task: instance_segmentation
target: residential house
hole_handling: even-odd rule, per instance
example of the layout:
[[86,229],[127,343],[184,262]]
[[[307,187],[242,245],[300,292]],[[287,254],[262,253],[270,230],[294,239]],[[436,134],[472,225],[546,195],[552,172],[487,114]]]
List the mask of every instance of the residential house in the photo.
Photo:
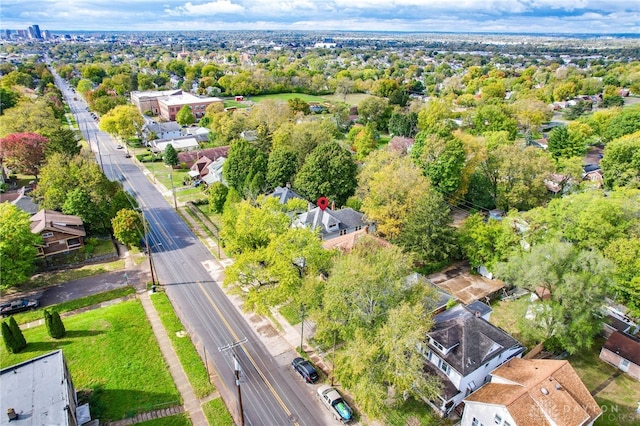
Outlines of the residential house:
[[293,227],[306,227],[319,230],[321,239],[326,240],[360,230],[372,225],[365,221],[363,214],[350,208],[345,208],[335,211],[328,208],[322,210],[319,206],[312,209],[297,216],[293,222]]
[[170,143],[176,151],[185,151],[194,150],[198,148],[199,144],[195,137],[182,137],[180,138],[165,140],[156,140],[151,142],[152,150],[156,152],[163,152]]
[[280,204],[286,204],[289,200],[294,199],[299,199],[304,200],[304,198],[292,190],[288,184],[284,187],[276,187],[271,195],[273,197],[277,198]]
[[608,338],[600,353],[600,359],[614,366],[637,380],[640,380],[640,340],[631,335],[615,331]]
[[464,400],[465,406],[460,426],[500,425],[505,426],[542,426],[563,425],[590,426],[603,412],[567,360],[529,359],[513,358],[491,373],[491,382],[482,387]]
[[39,208],[38,206],[28,194],[32,187],[22,187],[16,191],[13,191],[0,194],[0,202],[8,202],[14,205],[24,211],[32,215],[38,212]]
[[[145,124],[143,127],[143,133],[145,136],[146,140],[160,139],[159,140],[178,138],[182,136],[182,128],[176,121],[162,122],[157,122],[151,118],[144,116]],[[149,137],[153,134],[156,137]]]
[[178,159],[181,164],[185,163],[185,167],[191,168],[201,157],[206,157],[212,161],[220,157],[228,157],[229,146],[223,146],[221,147],[211,148],[200,150],[181,152],[178,153]]
[[626,333],[634,336],[640,330],[640,326],[637,324],[630,318],[614,306],[606,306],[603,311],[604,316],[603,321],[603,329],[604,335],[607,339],[613,332],[618,331],[622,333]]
[[428,334],[425,343],[418,348],[426,360],[424,368],[425,373],[438,376],[443,384],[443,390],[436,401],[425,401],[442,416],[446,416],[470,394],[489,381],[491,371],[514,357],[520,357],[525,349],[522,345],[506,332],[490,323],[479,313],[463,305],[457,305],[434,316],[434,327]]
[[85,424],[91,420],[88,404],[79,406],[76,392],[62,350],[58,350],[0,370],[0,399],[7,414],[0,422],[2,424],[75,426]]
[[226,157],[220,157],[217,159],[207,164],[205,168],[206,172],[202,177],[202,179],[207,186],[208,186],[216,182],[220,182],[226,185],[223,175],[223,167],[226,161]]
[[84,238],[86,235],[82,219],[77,216],[68,215],[55,211],[43,209],[31,217],[31,232],[42,236],[43,240],[43,244],[38,247],[38,256],[42,257],[46,257],[79,249],[84,246]]
[[362,236],[369,235],[376,240],[377,244],[381,247],[390,247],[392,244],[385,240],[369,233],[369,227],[366,225],[363,229],[340,236],[323,241],[322,245],[324,249],[329,250],[336,249],[343,253],[346,253],[352,250]]

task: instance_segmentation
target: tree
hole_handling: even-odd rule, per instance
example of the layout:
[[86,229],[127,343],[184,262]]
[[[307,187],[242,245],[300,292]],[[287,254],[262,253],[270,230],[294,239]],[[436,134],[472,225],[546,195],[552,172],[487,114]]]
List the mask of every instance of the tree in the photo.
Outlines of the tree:
[[362,200],[362,210],[366,215],[368,219],[376,223],[376,232],[385,238],[395,241],[402,232],[402,227],[407,215],[411,214],[420,198],[429,190],[429,185],[419,169],[412,162],[408,157],[384,151],[377,151],[372,154],[360,172],[357,193]]
[[230,147],[227,160],[224,164],[223,169],[223,175],[229,186],[234,188],[239,194],[244,194],[245,184],[252,168],[254,160],[259,151],[244,138],[233,143]]
[[482,135],[489,132],[507,131],[510,140],[515,140],[518,131],[517,122],[503,105],[485,104],[477,108],[472,118],[473,126],[471,130],[471,134]]
[[6,109],[14,107],[17,103],[19,98],[19,94],[8,88],[0,87],[0,115],[2,115]]
[[0,138],[15,133],[37,133],[44,136],[48,135],[60,127],[60,121],[56,117],[52,107],[47,102],[44,98],[40,97],[33,101],[28,99],[22,100],[12,108],[5,110],[3,115],[0,116]]
[[79,80],[76,86],[76,90],[80,93],[84,95],[93,90],[94,84],[91,80],[86,79],[83,79]]
[[357,166],[350,153],[337,142],[333,141],[324,143],[313,150],[306,159],[304,164],[296,176],[294,186],[307,200],[317,200],[321,195],[326,197],[338,206],[342,206],[354,192],[357,185]]
[[421,109],[418,114],[418,129],[426,135],[437,135],[441,137],[449,137],[455,125],[450,120],[453,116],[452,107],[446,100],[437,98],[429,101],[426,106]]
[[370,96],[362,101],[358,106],[358,113],[361,120],[365,123],[374,123],[379,131],[383,131],[387,129],[390,112],[390,108],[386,99],[374,96]]
[[45,146],[44,154],[48,159],[52,154],[58,152],[70,156],[74,156],[80,153],[81,147],[76,139],[76,135],[74,131],[69,129],[60,128],[50,133],[48,137],[49,141]]
[[165,164],[174,167],[178,165],[179,163],[178,155],[176,150],[175,149],[172,144],[168,144],[165,149],[163,155],[163,160]]
[[294,149],[287,146],[279,146],[273,149],[269,155],[266,176],[267,181],[272,187],[283,186],[293,181],[298,169],[298,156]]
[[409,210],[403,222],[400,234],[397,241],[405,250],[414,254],[417,261],[423,264],[432,264],[443,263],[457,256],[459,252],[455,228],[451,226],[452,221],[450,209],[441,194],[430,188],[417,201],[413,209]]
[[582,156],[586,150],[586,143],[584,139],[580,138],[572,138],[567,126],[557,126],[550,132],[549,137],[548,149],[554,158],[568,158]]
[[243,295],[245,300],[244,308],[264,314],[270,309],[291,301],[296,307],[303,303],[312,303],[313,296],[304,290],[304,283],[306,279],[317,281],[317,277],[328,272],[332,253],[322,248],[321,241],[315,232],[306,228],[288,228],[279,234],[272,234],[269,241],[265,246],[245,251],[235,258],[234,264],[225,270],[225,285],[231,287],[234,291]]
[[1,332],[6,350],[10,353],[18,353],[20,350],[11,330],[7,322],[2,322],[1,327]]
[[215,182],[209,186],[208,191],[209,207],[211,212],[219,214],[223,212],[224,204],[225,204],[228,192],[228,188],[221,182]]
[[372,123],[368,123],[367,125],[360,129],[360,130],[355,137],[353,143],[353,147],[356,152],[356,158],[359,160],[363,160],[373,151],[377,148],[377,141],[375,129],[374,125]]
[[21,330],[14,317],[12,316],[9,320],[9,328],[14,340],[16,345],[15,348],[17,349],[16,352],[18,352],[27,347],[27,343]]
[[310,114],[310,106],[307,102],[300,98],[299,99],[298,97],[287,100],[288,105],[291,111],[295,113],[300,112],[306,115]]
[[142,238],[144,233],[141,213],[131,209],[121,209],[111,221],[114,237],[124,244],[129,247],[134,246],[139,246],[141,238]]
[[600,163],[602,168],[606,186],[611,189],[619,186],[640,187],[640,131],[621,137],[608,143],[605,149],[605,154]]
[[419,143],[415,153],[421,152],[418,162],[436,190],[446,195],[453,193],[458,190],[461,184],[462,172],[465,164],[466,154],[463,142],[459,139],[455,137],[444,140],[433,135],[428,138],[428,143],[423,144]]
[[28,279],[33,271],[37,252],[36,246],[42,243],[42,237],[31,232],[30,221],[30,215],[12,204],[6,203],[0,203],[0,265],[2,265],[2,272],[0,275],[0,288],[5,289],[16,286]]
[[389,122],[388,128],[390,133],[394,135],[407,137],[411,138],[415,136],[417,132],[418,117],[417,113],[413,112],[405,114],[399,112],[391,115]]
[[[425,376],[422,371],[424,360],[416,348],[423,339],[431,325],[429,314],[423,304],[433,299],[426,284],[407,285],[405,279],[411,269],[411,259],[397,247],[384,245],[371,236],[364,235],[349,253],[338,257],[334,263],[326,283],[315,281],[315,285],[309,292],[315,292],[317,301],[311,307],[312,316],[316,321],[317,326],[316,339],[326,345],[339,340],[340,347],[334,357],[338,368],[333,371],[338,380],[352,392],[368,415],[375,417],[381,416],[389,405],[398,405],[403,401],[399,396],[432,397],[441,389],[437,378]],[[394,397],[389,397],[389,387],[393,389]]]
[[59,339],[65,336],[66,330],[58,312],[55,310],[51,311],[47,310],[44,310],[45,325],[46,325],[48,333],[51,337],[55,339]]
[[12,168],[22,173],[33,175],[37,178],[40,166],[44,161],[44,152],[48,139],[36,133],[18,133],[8,135],[0,140],[0,161],[7,167]]
[[620,137],[640,131],[640,106],[633,106],[622,110],[610,120],[603,132],[603,137],[606,142],[616,139]]
[[529,326],[542,332],[541,338],[548,339],[545,345],[553,350],[563,349],[572,354],[592,346],[596,335],[601,332],[601,311],[605,297],[612,284],[613,272],[613,264],[596,251],[581,251],[569,243],[553,241],[547,243],[533,246],[530,251],[510,258],[508,262],[498,265],[496,273],[500,278],[514,285],[542,294],[541,288],[550,298],[541,300],[530,306],[535,317]]
[[108,219],[107,216],[108,212],[102,204],[93,203],[89,194],[82,188],[76,187],[67,193],[65,200],[62,206],[62,211],[66,214],[79,216],[87,228],[92,231],[101,230],[105,230],[105,223]]
[[625,236],[620,238],[615,239],[605,248],[604,255],[615,264],[615,281],[614,286],[616,298],[620,298],[630,310],[632,316],[636,317],[640,316],[640,237],[636,236],[630,238]]
[[182,126],[188,126],[196,122],[191,108],[189,105],[184,105],[178,112],[176,115],[176,122]]
[[141,133],[142,128],[144,124],[144,120],[135,105],[118,105],[102,116],[99,125],[100,129],[110,134],[119,138],[127,144],[129,139],[134,137]]

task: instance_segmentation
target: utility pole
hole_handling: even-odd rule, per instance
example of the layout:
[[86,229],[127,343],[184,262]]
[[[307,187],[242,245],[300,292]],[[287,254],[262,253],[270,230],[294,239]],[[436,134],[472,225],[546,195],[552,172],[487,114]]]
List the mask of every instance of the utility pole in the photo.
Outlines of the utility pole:
[[[240,386],[241,382],[240,378],[242,370],[238,359],[235,353],[233,353],[234,367],[234,375],[237,388],[238,399],[239,407],[240,425],[244,426],[244,414],[242,402],[241,388]],[[224,352],[233,348],[241,345],[247,342],[247,338],[246,337],[241,340],[234,342],[218,348],[219,352]]]
[[304,330],[304,321],[306,312],[305,311],[305,306],[303,302],[301,305],[301,336],[300,353],[302,353],[304,352],[303,348]]
[[153,265],[152,258],[152,251],[149,245],[149,236],[146,219],[143,211],[141,211],[143,222],[143,226],[145,234],[145,244],[147,251],[150,270],[152,283],[152,292],[155,292],[156,287],[156,283]]
[[234,361],[234,366],[238,397],[241,426],[244,426],[244,417],[241,392],[240,379],[241,367],[235,354],[233,355]]

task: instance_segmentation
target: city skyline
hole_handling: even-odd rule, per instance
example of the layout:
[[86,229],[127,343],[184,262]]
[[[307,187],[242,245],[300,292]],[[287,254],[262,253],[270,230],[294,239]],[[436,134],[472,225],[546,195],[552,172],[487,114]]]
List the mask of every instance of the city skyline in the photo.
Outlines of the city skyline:
[[640,34],[640,2],[589,0],[304,0],[228,0],[199,1],[166,0],[161,3],[149,0],[124,1],[120,0],[41,0],[35,8],[34,3],[15,0],[4,0],[0,18],[2,29],[24,29],[37,23],[42,30],[59,31],[177,31],[200,30],[307,30],[336,31],[473,32],[608,34]]

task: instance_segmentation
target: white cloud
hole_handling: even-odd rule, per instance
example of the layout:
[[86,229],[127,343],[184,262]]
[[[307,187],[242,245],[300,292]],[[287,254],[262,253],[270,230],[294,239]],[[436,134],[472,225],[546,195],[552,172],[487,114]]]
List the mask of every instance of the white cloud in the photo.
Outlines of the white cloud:
[[165,12],[173,16],[213,16],[223,14],[242,14],[246,9],[241,5],[232,3],[230,0],[216,0],[218,1],[199,4],[193,4],[192,2],[188,2],[182,6],[178,6],[174,8],[166,7]]

